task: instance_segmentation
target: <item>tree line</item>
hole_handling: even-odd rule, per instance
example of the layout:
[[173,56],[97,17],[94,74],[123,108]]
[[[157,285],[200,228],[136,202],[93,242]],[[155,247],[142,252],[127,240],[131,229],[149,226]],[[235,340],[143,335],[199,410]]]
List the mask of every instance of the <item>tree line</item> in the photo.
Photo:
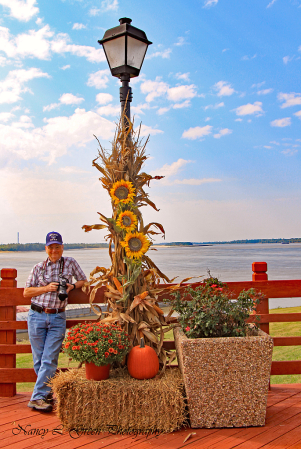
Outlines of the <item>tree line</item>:
[[[0,247],[0,251],[45,251],[45,244],[39,243],[33,243],[19,244],[13,243],[11,244],[1,244]],[[64,244],[64,249],[73,249],[96,248],[108,248],[109,245],[105,243],[97,243],[91,244],[81,243],[67,244]]]

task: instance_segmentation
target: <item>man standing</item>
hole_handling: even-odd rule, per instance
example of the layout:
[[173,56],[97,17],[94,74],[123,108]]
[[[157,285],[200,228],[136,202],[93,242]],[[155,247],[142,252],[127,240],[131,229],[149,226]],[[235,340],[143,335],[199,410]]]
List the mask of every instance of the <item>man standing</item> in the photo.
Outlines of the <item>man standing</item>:
[[[66,326],[66,317],[65,308],[67,304],[67,295],[72,289],[81,288],[86,281],[86,277],[76,260],[70,257],[62,257],[64,248],[61,235],[56,232],[49,232],[46,237],[46,244],[45,248],[48,258],[43,262],[37,264],[31,271],[24,290],[24,297],[31,298],[31,308],[28,313],[28,332],[32,350],[34,369],[37,375],[37,380],[28,407],[39,411],[52,412],[51,397],[51,388],[45,384],[55,373],[57,368],[60,349],[65,336]],[[76,283],[71,283],[74,276]]]

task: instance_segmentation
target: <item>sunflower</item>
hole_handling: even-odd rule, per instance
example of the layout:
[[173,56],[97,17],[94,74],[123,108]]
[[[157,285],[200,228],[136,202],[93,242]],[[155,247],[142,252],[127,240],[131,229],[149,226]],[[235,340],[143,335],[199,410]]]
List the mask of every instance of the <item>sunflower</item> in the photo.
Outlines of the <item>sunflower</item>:
[[124,247],[126,252],[126,256],[129,258],[135,258],[139,259],[143,256],[142,255],[146,253],[151,243],[149,240],[143,233],[136,232],[134,233],[127,233],[125,237],[124,241],[120,242],[120,244]]
[[134,188],[132,183],[128,181],[122,180],[114,183],[110,191],[110,193],[111,197],[115,204],[121,203],[126,204],[132,202],[135,195],[135,188]]
[[134,231],[136,227],[138,220],[136,215],[132,212],[128,210],[127,210],[121,213],[120,213],[120,214],[116,222],[117,226],[127,231],[128,232]]

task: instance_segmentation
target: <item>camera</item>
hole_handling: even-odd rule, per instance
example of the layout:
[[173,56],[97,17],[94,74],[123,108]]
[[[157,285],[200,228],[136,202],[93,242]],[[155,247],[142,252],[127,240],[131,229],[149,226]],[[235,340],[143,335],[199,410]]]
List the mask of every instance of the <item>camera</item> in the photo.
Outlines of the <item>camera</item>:
[[68,282],[63,276],[59,275],[59,281],[58,279],[59,284],[58,289],[58,296],[60,300],[60,301],[64,301],[68,296],[67,291],[67,282]]

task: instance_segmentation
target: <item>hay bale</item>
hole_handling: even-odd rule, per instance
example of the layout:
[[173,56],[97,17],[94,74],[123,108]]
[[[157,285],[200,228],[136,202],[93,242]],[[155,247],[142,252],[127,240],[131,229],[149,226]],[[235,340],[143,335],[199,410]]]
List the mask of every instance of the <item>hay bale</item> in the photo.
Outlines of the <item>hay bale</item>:
[[168,369],[160,379],[139,380],[131,378],[126,369],[111,370],[109,379],[101,381],[86,380],[85,375],[85,368],[80,369],[71,369],[65,372],[58,373],[50,382],[51,387],[57,398],[56,412],[65,429],[69,431],[75,429],[85,432],[95,431],[100,432],[147,434],[154,433],[167,433],[178,429],[187,423],[187,415],[184,395],[183,381],[179,369]]

